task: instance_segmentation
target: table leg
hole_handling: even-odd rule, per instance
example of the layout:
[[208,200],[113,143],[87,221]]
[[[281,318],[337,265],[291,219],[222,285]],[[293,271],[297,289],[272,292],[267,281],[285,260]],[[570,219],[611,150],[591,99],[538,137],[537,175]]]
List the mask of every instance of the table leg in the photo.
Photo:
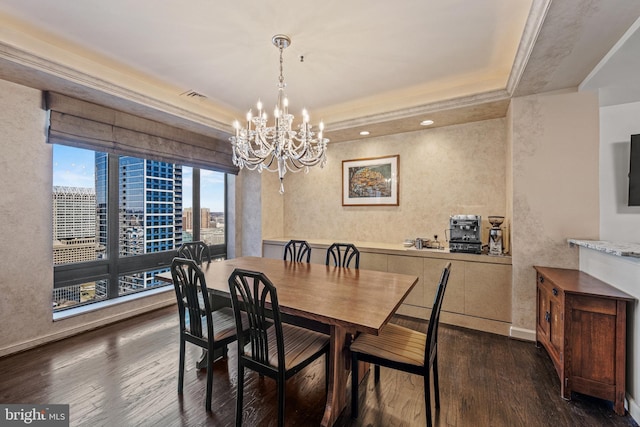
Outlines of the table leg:
[[332,325],[330,335],[330,354],[329,377],[329,385],[325,410],[321,425],[325,427],[333,425],[342,411],[346,406],[346,389],[349,371],[347,369],[346,359],[348,350],[345,346],[346,331],[343,327]]
[[[197,361],[196,366],[197,369],[207,369],[207,350],[202,349],[201,358]],[[222,357],[226,357],[227,353],[227,345],[214,350],[214,361],[216,361]]]

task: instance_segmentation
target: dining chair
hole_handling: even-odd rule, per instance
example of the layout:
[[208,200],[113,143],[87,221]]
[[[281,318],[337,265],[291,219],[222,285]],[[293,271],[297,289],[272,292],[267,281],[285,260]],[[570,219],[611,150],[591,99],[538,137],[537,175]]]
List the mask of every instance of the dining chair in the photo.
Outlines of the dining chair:
[[351,262],[354,261],[354,268],[359,269],[359,260],[360,254],[358,249],[353,244],[347,243],[334,243],[327,249],[325,265],[330,265],[331,260],[334,266],[347,268],[351,267]]
[[196,261],[198,265],[202,265],[203,261],[211,262],[211,256],[209,246],[203,241],[184,242],[178,249],[178,257],[183,258],[192,259]]
[[381,366],[423,376],[424,384],[427,426],[432,427],[431,395],[430,384],[431,371],[433,371],[435,406],[436,410],[440,407],[437,356],[437,340],[440,312],[451,268],[450,261],[443,269],[432,308],[426,334],[392,323],[385,325],[377,336],[364,333],[359,335],[350,346],[352,358],[351,368],[352,372],[352,418],[358,418],[358,360],[375,364],[374,371],[374,385],[379,382]]
[[284,426],[285,404],[285,381],[321,356],[325,354],[325,389],[328,389],[329,367],[329,339],[327,335],[282,322],[276,287],[272,283],[263,273],[239,269],[235,269],[228,280],[232,304],[238,332],[241,327],[242,314],[247,315],[250,332],[247,337],[241,334],[237,342],[238,348],[238,373],[236,407],[236,426],[241,426],[242,422],[244,369],[248,368],[276,380],[278,393],[278,426]]
[[301,240],[291,240],[285,245],[283,259],[287,261],[305,262],[310,263],[311,248],[307,241]]
[[[202,298],[209,294],[203,272],[194,260],[183,258],[174,258],[171,265],[171,271],[178,307],[180,331],[178,394],[182,394],[183,390],[184,370],[186,343],[191,343],[207,351],[206,356],[207,379],[206,390],[206,410],[211,412],[211,404],[213,376],[214,351],[220,349],[226,349],[226,346],[236,340],[237,335],[234,314],[230,307],[215,311],[211,310],[209,298]],[[241,323],[242,331],[247,331],[246,322],[244,327]]]
[[[212,262],[209,246],[203,241],[184,242],[177,250],[177,257],[195,260],[198,265],[202,267],[204,260],[208,264]],[[216,311],[225,307],[230,308],[229,300],[222,298],[213,298],[209,294],[211,310]],[[196,364],[196,368],[201,369],[206,368],[207,364],[207,357],[206,350],[203,350],[200,360]],[[214,358],[227,354],[226,346],[222,351],[218,351],[214,356]]]

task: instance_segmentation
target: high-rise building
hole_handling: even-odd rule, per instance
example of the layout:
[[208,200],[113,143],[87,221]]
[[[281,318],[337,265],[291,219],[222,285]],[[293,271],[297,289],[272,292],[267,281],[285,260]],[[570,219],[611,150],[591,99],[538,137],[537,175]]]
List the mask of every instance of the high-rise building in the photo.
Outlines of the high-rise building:
[[[182,167],[169,163],[124,156],[119,159],[119,233],[119,256],[123,257],[176,249],[182,242]],[[119,285],[121,294],[157,285],[154,277],[156,270],[120,276]],[[107,200],[105,183],[106,177],[107,157],[106,153],[96,153],[96,193],[99,204]],[[106,208],[103,212],[99,209],[98,222],[101,230],[103,223],[105,232],[99,232],[100,243],[106,246]]]
[[[201,229],[207,229],[212,227],[210,208],[200,208],[200,225]],[[193,230],[193,212],[192,208],[184,208],[183,213],[183,225],[185,230]],[[217,227],[216,226],[215,221],[213,224],[213,228]]]
[[94,188],[53,186],[53,265],[93,260],[97,259],[96,234],[96,194]]
[[[96,239],[96,194],[94,188],[79,187],[53,186],[53,261],[55,265],[95,260],[101,252]],[[85,283],[53,289],[53,299],[55,307],[62,307],[75,304],[98,297],[105,292],[104,287],[96,291],[96,283]]]
[[[201,208],[200,212],[201,220],[201,229],[207,229],[211,228],[210,209],[208,208]],[[215,228],[215,223],[214,226]]]
[[193,211],[191,207],[187,208],[183,208],[183,226],[185,230],[193,230]]

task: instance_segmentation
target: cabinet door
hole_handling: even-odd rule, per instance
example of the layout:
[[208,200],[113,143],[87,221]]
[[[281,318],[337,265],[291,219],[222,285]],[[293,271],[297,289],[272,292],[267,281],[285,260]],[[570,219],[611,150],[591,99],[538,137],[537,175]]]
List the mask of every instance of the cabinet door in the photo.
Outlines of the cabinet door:
[[[359,268],[363,269],[387,272],[388,255],[384,254],[364,252],[360,252],[360,263]],[[408,272],[398,271],[398,273],[413,274]],[[323,263],[327,260],[325,259],[327,258],[323,259]],[[325,256],[326,258],[326,251]]]
[[561,290],[557,295],[552,294],[549,300],[549,310],[550,314],[549,331],[549,339],[550,343],[557,355],[559,362],[563,362],[564,344],[564,315]]
[[549,343],[549,325],[550,313],[549,302],[550,296],[545,287],[538,284],[537,289],[537,331],[539,335],[536,340]]
[[284,245],[279,245],[263,243],[263,257],[267,258],[276,259],[282,259],[284,252]]
[[506,322],[511,322],[511,279],[512,269],[511,265],[470,262],[465,262],[465,296],[464,313],[476,317]]
[[[442,305],[442,310],[448,312],[463,314],[465,313],[465,262],[461,261],[451,261],[452,265],[450,274]],[[449,261],[444,259],[424,258],[424,300],[423,305],[430,309],[434,301],[437,287],[444,267]]]
[[402,303],[407,304],[421,307],[425,307],[424,300],[423,260],[424,258],[388,255],[388,271],[392,273],[398,273],[418,276],[418,282]]
[[563,378],[564,340],[564,292],[543,276],[538,275],[537,285],[538,299],[537,331],[540,335],[537,340],[544,343],[560,377]]

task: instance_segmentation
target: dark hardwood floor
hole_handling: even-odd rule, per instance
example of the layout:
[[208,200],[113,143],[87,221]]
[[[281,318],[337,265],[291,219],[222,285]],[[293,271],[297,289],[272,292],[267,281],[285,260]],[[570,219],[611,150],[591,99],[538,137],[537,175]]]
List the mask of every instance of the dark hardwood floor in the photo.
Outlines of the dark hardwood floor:
[[[206,373],[195,368],[200,349],[187,346],[187,362],[183,397],[177,395],[178,335],[176,307],[169,307],[74,337],[0,359],[0,403],[70,404],[71,426],[234,426],[235,394],[237,381],[235,345],[230,348],[229,357],[215,363],[213,413],[206,413],[204,405]],[[528,342],[522,342],[495,335],[441,325],[440,346],[441,410],[435,413],[435,426],[638,426],[630,416],[620,417],[613,412],[610,403],[575,394],[572,401],[561,400],[558,380],[551,362],[545,351]],[[360,391],[361,412],[359,420],[351,421],[349,405],[337,421],[337,426],[425,426],[425,415],[422,378],[382,368],[380,384],[374,388],[372,375],[368,375]],[[325,400],[323,359],[321,359],[287,382],[286,423],[292,426],[311,426],[320,424]],[[274,383],[251,372],[246,375],[244,406],[244,426],[276,425],[276,392]],[[397,317],[396,322],[423,329],[424,323]]]

